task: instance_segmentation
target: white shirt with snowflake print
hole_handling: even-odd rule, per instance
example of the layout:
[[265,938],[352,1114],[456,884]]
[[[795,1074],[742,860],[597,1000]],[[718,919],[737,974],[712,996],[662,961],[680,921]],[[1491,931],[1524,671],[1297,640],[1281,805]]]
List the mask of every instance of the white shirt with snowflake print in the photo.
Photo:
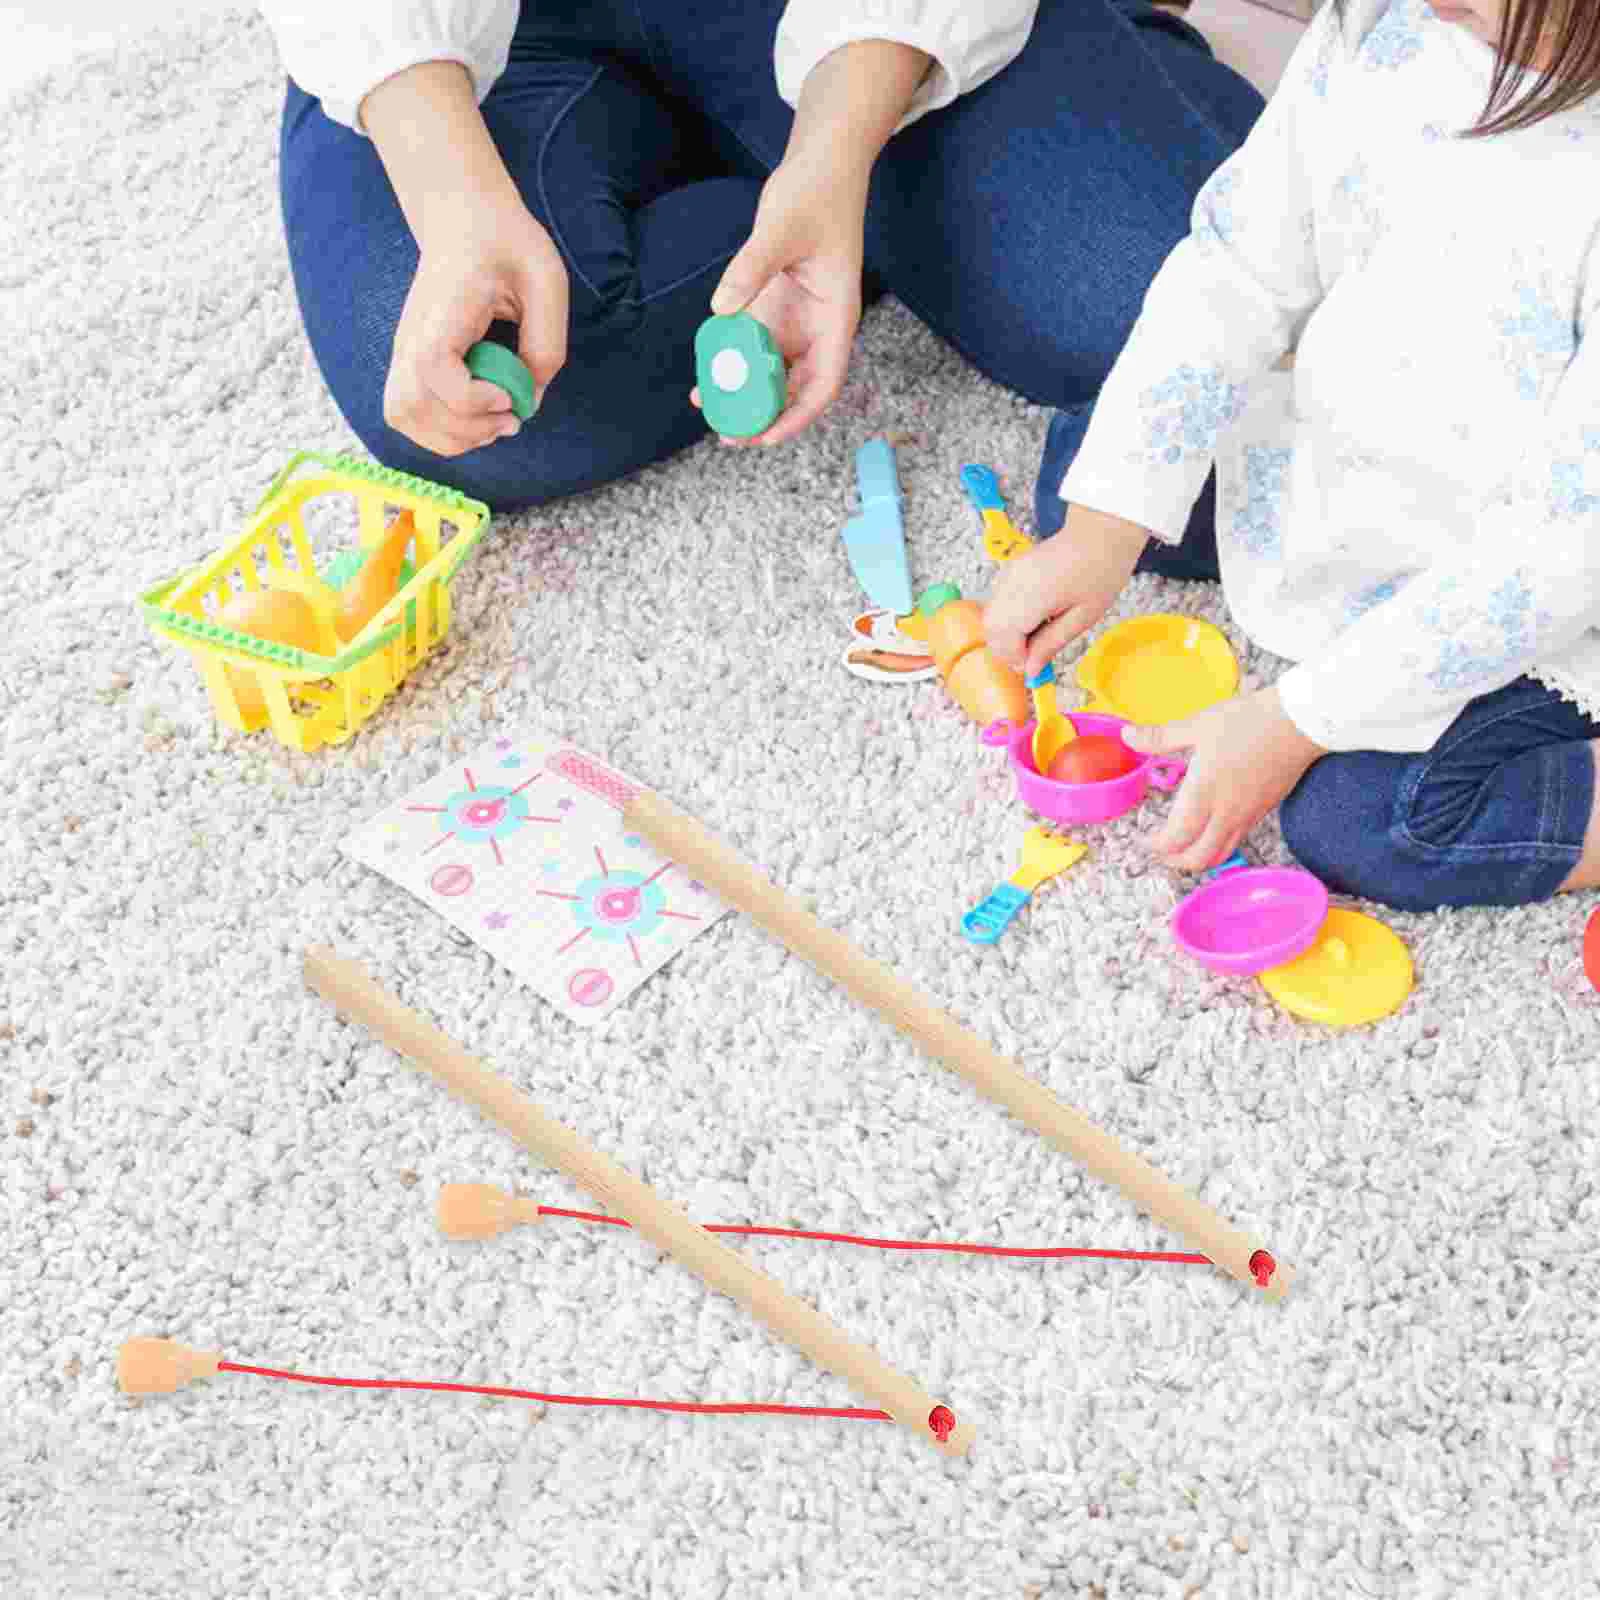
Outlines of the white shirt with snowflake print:
[[1196,198],[1190,232],[1159,270],[1060,491],[1065,500],[1131,519],[1169,543],[1180,539],[1210,469],[1216,464],[1218,549],[1226,603],[1253,643],[1292,662],[1278,685],[1295,725],[1328,750],[1429,750],[1469,701],[1530,674],[1600,718],[1600,322],[1590,323],[1600,304],[1600,109],[1593,101],[1528,129],[1471,141],[1455,137],[1484,111],[1494,51],[1415,0],[1349,0],[1343,27],[1329,4],[1314,19],[1256,128]]

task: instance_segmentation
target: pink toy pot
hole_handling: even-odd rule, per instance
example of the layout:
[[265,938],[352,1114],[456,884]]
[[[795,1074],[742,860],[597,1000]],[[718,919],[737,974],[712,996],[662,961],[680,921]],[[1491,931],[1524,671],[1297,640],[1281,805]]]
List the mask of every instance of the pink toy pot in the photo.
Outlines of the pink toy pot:
[[[1089,784],[1071,784],[1052,780],[1040,774],[1032,763],[1031,746],[1035,723],[1031,720],[1019,726],[1004,720],[991,724],[981,736],[990,747],[1006,747],[1020,798],[1034,813],[1057,821],[1074,824],[1104,822],[1122,815],[1140,805],[1152,783],[1164,791],[1176,788],[1188,766],[1183,756],[1145,755],[1131,771],[1115,778]],[[1106,735],[1120,740],[1121,730],[1128,725],[1126,719],[1106,714],[1075,712],[1065,714],[1079,735]]]

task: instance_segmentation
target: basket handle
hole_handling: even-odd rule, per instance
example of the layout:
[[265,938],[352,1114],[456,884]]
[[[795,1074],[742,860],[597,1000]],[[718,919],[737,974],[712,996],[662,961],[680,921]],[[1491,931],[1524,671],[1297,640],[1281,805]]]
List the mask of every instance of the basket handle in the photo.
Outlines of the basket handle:
[[258,514],[281,490],[288,479],[297,468],[307,460],[318,459],[317,453],[303,450],[294,454],[286,464],[275,476],[258,502],[252,515]]

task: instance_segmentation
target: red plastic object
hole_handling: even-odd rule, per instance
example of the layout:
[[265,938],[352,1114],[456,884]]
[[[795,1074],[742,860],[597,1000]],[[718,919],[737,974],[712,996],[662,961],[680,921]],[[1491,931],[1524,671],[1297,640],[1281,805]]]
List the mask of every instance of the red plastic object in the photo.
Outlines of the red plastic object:
[[1123,776],[1137,765],[1139,756],[1119,740],[1105,735],[1091,734],[1075,739],[1060,750],[1049,764],[1046,775],[1053,781],[1071,784],[1095,783]]
[[1591,915],[1585,931],[1582,948],[1583,967],[1586,975],[1593,986],[1600,991],[1600,908]]

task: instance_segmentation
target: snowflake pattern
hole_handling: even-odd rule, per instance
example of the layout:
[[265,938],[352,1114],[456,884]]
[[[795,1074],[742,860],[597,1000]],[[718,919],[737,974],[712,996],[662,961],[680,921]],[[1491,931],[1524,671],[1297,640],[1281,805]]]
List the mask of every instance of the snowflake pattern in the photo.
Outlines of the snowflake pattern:
[[1245,451],[1245,499],[1232,520],[1232,535],[1244,549],[1257,556],[1275,557],[1280,553],[1282,540],[1281,511],[1293,449],[1279,446],[1250,446]]
[[1587,486],[1589,470],[1588,458],[1600,456],[1600,427],[1584,427],[1579,432],[1579,452],[1578,456],[1557,459],[1551,462],[1547,501],[1547,514],[1552,521],[1574,521],[1593,515],[1600,507],[1600,497],[1589,491]]
[[1201,192],[1196,205],[1198,220],[1192,231],[1196,246],[1205,253],[1218,246],[1227,247],[1238,224],[1233,208],[1233,200],[1242,175],[1237,167],[1228,166],[1215,173]]
[[1343,610],[1345,625],[1352,624],[1376,607],[1395,597],[1404,585],[1401,578],[1389,578],[1347,598]]
[[1517,301],[1515,311],[1497,313],[1492,321],[1499,334],[1498,346],[1501,363],[1512,376],[1521,399],[1532,401],[1539,399],[1546,380],[1564,371],[1578,345],[1577,329],[1570,313],[1563,311],[1547,281],[1537,288],[1524,280],[1513,286]]
[[1146,418],[1144,463],[1174,465],[1188,456],[1211,455],[1224,428],[1237,421],[1244,409],[1245,386],[1229,381],[1219,367],[1199,368],[1185,363],[1160,383],[1145,390],[1139,399]]
[[1369,32],[1359,52],[1359,59],[1371,70],[1398,68],[1413,60],[1421,51],[1423,42],[1420,27],[1422,8],[1419,0],[1395,0]]
[[1385,231],[1386,225],[1377,185],[1364,155],[1358,155],[1352,164],[1334,184],[1329,208],[1331,219],[1347,241],[1350,265],[1357,268],[1368,260]]
[[[1526,663],[1536,650],[1538,638],[1552,619],[1536,605],[1530,574],[1519,568],[1492,590],[1486,605],[1461,604],[1449,607],[1437,603],[1422,610],[1418,617],[1425,629],[1440,636],[1436,650],[1421,675],[1439,693],[1470,694],[1501,678],[1506,670]],[[1458,580],[1448,579],[1440,584],[1440,595],[1445,597],[1459,588]]]

